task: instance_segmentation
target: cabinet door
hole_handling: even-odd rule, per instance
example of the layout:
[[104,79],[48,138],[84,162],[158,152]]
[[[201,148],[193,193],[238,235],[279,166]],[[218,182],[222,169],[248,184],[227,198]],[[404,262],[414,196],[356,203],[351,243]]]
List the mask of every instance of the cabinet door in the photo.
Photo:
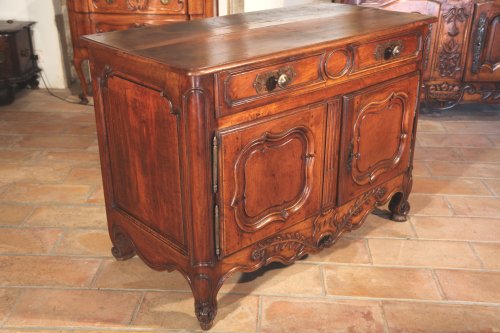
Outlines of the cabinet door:
[[471,39],[469,45],[466,76],[466,81],[500,81],[500,4],[497,0],[496,2],[491,2],[476,4]]
[[325,121],[327,106],[322,104],[305,109],[297,110],[284,116],[257,123],[225,129],[218,133],[220,148],[219,160],[220,166],[220,221],[220,241],[221,255],[225,256],[306,218],[319,211],[321,203],[322,174]]
[[339,189],[338,204],[343,204],[358,195],[405,171],[409,165],[410,147],[418,96],[419,76],[414,74],[348,95],[344,97],[343,126],[341,145],[341,151]]

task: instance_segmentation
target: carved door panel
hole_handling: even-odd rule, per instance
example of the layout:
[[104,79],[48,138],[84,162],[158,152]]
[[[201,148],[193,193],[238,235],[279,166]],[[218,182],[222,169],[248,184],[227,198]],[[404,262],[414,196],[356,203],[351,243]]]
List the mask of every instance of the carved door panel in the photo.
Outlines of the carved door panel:
[[346,202],[391,178],[405,171],[409,167],[410,146],[417,103],[417,94],[419,82],[418,73],[400,79],[362,90],[344,97],[343,128],[341,146],[339,189],[338,201],[339,205]]
[[500,2],[492,2],[476,4],[472,30],[471,40],[469,44],[468,58],[467,62],[466,81],[500,81]]
[[324,134],[327,104],[320,104],[263,122],[255,122],[248,125],[238,126],[222,130],[218,133],[220,176],[219,196],[220,242],[221,256],[225,256],[306,218],[318,212],[321,204],[322,172],[324,149]]
[[472,17],[473,5],[471,1],[464,1],[460,1],[443,3],[443,8],[441,13],[439,35],[439,46],[435,54],[436,62],[433,68],[432,80],[460,81],[463,75],[466,57],[466,49],[471,22]]

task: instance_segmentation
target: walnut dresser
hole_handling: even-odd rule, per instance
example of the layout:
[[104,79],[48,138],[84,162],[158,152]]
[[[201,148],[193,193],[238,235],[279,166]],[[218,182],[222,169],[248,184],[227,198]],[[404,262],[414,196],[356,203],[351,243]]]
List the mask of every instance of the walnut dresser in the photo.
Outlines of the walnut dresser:
[[88,94],[87,83],[83,68],[83,62],[88,60],[88,52],[80,40],[81,36],[91,34],[154,25],[214,16],[215,8],[214,0],[67,0],[68,13],[73,47],[73,63],[81,84],[82,93],[80,97],[83,103],[88,103]]
[[500,0],[341,0],[345,3],[405,12],[416,12],[429,15],[437,16],[440,20],[431,26],[430,38],[426,40],[427,52],[424,56],[423,69],[423,86],[422,93],[426,103],[431,107],[450,108],[462,102],[477,102],[495,104],[500,104]]
[[408,198],[412,183],[412,159],[418,110],[418,102],[424,41],[435,18],[418,14],[399,13],[339,4],[320,4],[235,15],[168,25],[93,35],[84,38],[89,50],[95,93],[95,106],[109,230],[113,245],[112,253],[120,261],[138,254],[154,270],[179,270],[190,283],[195,301],[195,311],[202,328],[210,329],[217,311],[217,293],[223,282],[235,271],[253,271],[273,261],[288,263],[332,245],[342,233],[358,227],[375,206],[388,202],[394,221],[404,221],[409,210]]

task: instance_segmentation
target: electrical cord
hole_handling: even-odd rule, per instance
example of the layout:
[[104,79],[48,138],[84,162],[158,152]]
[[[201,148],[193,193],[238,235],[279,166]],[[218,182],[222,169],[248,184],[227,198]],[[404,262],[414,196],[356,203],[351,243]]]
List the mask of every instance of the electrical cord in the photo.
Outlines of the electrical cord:
[[92,104],[83,104],[79,102],[70,100],[57,95],[56,94],[52,92],[47,83],[45,78],[44,77],[45,75],[42,69],[39,73],[45,87],[45,88],[50,95],[58,99],[68,103],[73,104],[89,106],[95,106]]

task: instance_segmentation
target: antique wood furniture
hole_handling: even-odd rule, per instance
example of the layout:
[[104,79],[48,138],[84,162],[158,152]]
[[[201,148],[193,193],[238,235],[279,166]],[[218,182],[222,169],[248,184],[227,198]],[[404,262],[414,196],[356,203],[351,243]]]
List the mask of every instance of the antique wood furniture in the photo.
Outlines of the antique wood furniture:
[[6,105],[14,102],[16,90],[28,84],[32,88],[38,87],[37,73],[40,71],[37,65],[37,57],[34,52],[31,34],[31,26],[36,22],[26,22],[7,20],[9,21],[0,21],[0,105]]
[[412,159],[416,127],[423,46],[434,17],[335,4],[292,7],[90,36],[84,38],[89,48],[101,158],[109,231],[114,246],[112,252],[119,261],[138,254],[153,269],[179,270],[190,283],[195,299],[195,311],[203,329],[210,328],[216,313],[216,295],[224,280],[235,271],[253,271],[273,261],[288,263],[329,246],[344,232],[358,227],[375,206],[388,202],[394,220],[404,221],[409,209],[408,198],[412,182]]
[[73,63],[80,81],[82,91],[80,98],[83,103],[88,103],[88,85],[83,66],[88,57],[88,52],[81,41],[81,36],[90,34],[148,26],[215,16],[215,0],[67,0],[68,13],[73,47]]
[[423,88],[422,93],[427,104],[436,107],[450,108],[461,102],[500,103],[500,0],[495,0],[342,0],[346,3],[397,11],[422,13],[439,17],[438,22],[431,26],[431,38],[426,40],[428,53],[424,55],[423,72]]

